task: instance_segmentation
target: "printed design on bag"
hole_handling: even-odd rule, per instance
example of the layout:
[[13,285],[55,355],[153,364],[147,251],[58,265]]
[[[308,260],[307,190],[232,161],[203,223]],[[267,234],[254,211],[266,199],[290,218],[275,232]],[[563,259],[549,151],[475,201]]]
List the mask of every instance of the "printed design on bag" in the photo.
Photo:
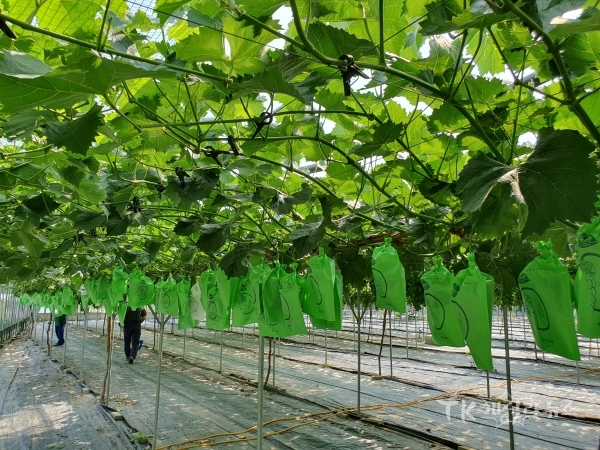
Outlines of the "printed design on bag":
[[519,276],[518,281],[519,284],[524,284],[529,282],[530,280],[526,273],[522,272]]
[[250,281],[244,278],[240,284],[240,290],[241,294],[240,303],[240,307],[244,315],[249,315],[253,313],[255,308],[256,300],[257,295]]
[[577,241],[577,245],[582,248],[586,248],[594,245],[598,242],[594,236],[590,234],[586,233],[582,233],[578,236]]
[[[280,297],[281,301],[283,315],[285,321],[289,321],[291,317],[291,312],[290,310],[288,301],[285,297],[285,296],[280,293]],[[282,289],[282,285],[280,282],[279,287],[280,291]]]
[[590,312],[600,312],[600,302],[597,301],[596,290],[596,270],[594,264],[588,259],[595,257],[600,259],[600,254],[592,253],[587,253],[582,256],[580,263],[580,267],[585,277],[585,281],[589,291],[591,299],[590,308]]
[[424,290],[428,290],[430,287],[429,283],[425,280],[421,280],[421,284],[422,284]]
[[211,320],[216,320],[218,316],[218,310],[214,294],[209,292],[208,295],[207,309],[206,311],[207,317]]
[[373,268],[373,275],[374,281],[376,288],[376,295],[380,298],[385,299],[387,296],[387,291],[388,289],[387,282],[382,272],[377,269]]
[[547,331],[550,327],[549,318],[543,301],[539,295],[534,289],[528,288],[521,288],[523,298],[528,314],[538,330],[543,331]]
[[136,291],[137,299],[140,300],[144,300],[148,297],[149,293],[149,287],[144,283],[140,282],[137,287]]
[[463,332],[464,338],[466,342],[469,334],[469,323],[466,314],[464,310],[457,302],[453,300],[452,302],[455,308],[456,316],[458,320],[460,327]]
[[441,330],[444,325],[446,315],[444,306],[440,300],[436,297],[430,294],[425,294],[425,300],[427,308],[428,314],[430,314],[433,319],[435,330]]
[[174,304],[178,301],[176,299],[172,298],[176,296],[177,295],[171,292],[164,292],[163,291],[161,300],[164,308],[167,309],[172,305],[170,304]]
[[433,320],[433,324],[436,330],[441,330],[446,320],[446,309],[443,304],[436,296],[429,294],[425,294],[425,303],[427,306],[427,314],[430,314]]
[[192,313],[197,313],[199,309],[199,305],[200,301],[197,298],[191,297],[191,301],[190,306]]
[[321,305],[323,300],[320,288],[318,283],[316,279],[311,276],[310,275],[310,280],[313,291],[316,299],[316,303],[317,305]]

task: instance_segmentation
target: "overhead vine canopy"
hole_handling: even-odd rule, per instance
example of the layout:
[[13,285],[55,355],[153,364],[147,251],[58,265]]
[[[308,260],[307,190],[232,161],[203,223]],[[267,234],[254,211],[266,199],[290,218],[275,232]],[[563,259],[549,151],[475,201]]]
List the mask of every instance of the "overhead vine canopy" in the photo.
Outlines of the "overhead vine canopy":
[[595,213],[598,168],[594,155],[600,139],[600,17],[597,1],[421,0],[134,0],[0,0],[4,33],[0,38],[0,126],[2,154],[0,165],[0,279],[41,284],[58,276],[74,280],[112,268],[116,264],[145,267],[149,273],[198,273],[209,261],[219,262],[230,276],[246,272],[248,264],[263,255],[286,262],[303,258],[321,245],[336,257],[348,283],[360,283],[370,271],[362,248],[392,235],[408,272],[422,273],[425,257],[437,254],[449,256],[477,247],[480,265],[508,292],[517,287],[515,277],[533,255],[524,238],[553,237],[557,252],[566,257],[576,223],[589,220]]

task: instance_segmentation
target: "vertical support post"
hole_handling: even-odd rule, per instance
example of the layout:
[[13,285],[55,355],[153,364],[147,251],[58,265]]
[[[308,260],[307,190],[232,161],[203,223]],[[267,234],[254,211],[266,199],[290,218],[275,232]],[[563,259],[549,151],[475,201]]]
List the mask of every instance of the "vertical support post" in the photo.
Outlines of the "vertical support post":
[[513,417],[512,389],[511,386],[510,363],[509,347],[508,330],[508,309],[505,304],[503,307],[503,312],[505,347],[505,351],[507,390],[508,411],[509,421],[509,428],[510,450],[514,450],[515,446],[514,438]]
[[186,344],[187,328],[184,330],[183,345],[183,351],[182,358],[184,362],[185,360],[185,356]]
[[579,370],[579,365],[577,360],[576,362],[577,384],[580,385]]
[[84,359],[85,343],[86,339],[87,323],[87,316],[88,312],[87,307],[84,311],[84,326],[82,344],[81,358],[80,367],[79,379],[81,383],[84,383],[83,378],[84,380]]
[[244,346],[245,330],[245,324],[242,328],[242,350],[244,350]]
[[[159,325],[160,333],[159,331],[158,363],[158,367],[156,387],[156,395],[154,416],[153,437],[153,441],[152,448],[155,449],[156,447],[158,431],[158,416],[160,400],[161,381],[162,363],[163,345],[164,329],[165,322],[164,313],[160,313]],[[156,322],[156,315],[155,320]]]
[[354,321],[353,322],[353,350],[356,351],[356,323],[358,320]]
[[361,336],[360,317],[361,319],[360,312],[360,293],[361,292],[357,291],[358,302],[357,307],[358,315],[357,313],[358,321],[357,319],[358,337],[358,348],[357,355],[358,359],[357,378],[357,413],[359,414],[361,413],[360,409],[361,405]]
[[390,358],[390,377],[393,377],[393,357],[392,336],[392,312],[390,309],[389,314],[389,338]]
[[221,335],[220,354],[220,358],[219,373],[222,374],[222,370],[223,352],[223,336],[224,332],[225,331],[221,330]]
[[114,340],[114,328],[115,324],[114,315],[111,315],[110,319],[111,321],[111,330],[108,339],[110,340],[109,347],[109,363],[107,381],[106,393],[105,402],[105,406],[108,406],[109,402],[110,387],[111,377],[112,363],[112,359]]
[[64,332],[64,336],[63,353],[63,362],[62,364],[65,369],[66,367],[66,354],[67,342],[68,322],[68,315],[67,315]]
[[405,317],[406,317],[405,323],[406,321],[406,358],[409,359],[409,342],[408,315],[408,305],[406,311]]
[[490,386],[489,371],[486,371],[486,375],[487,393],[487,398],[490,399]]
[[258,407],[257,430],[257,450],[262,450],[263,444],[263,404],[264,382],[264,336],[259,336],[259,355],[258,378]]
[[275,388],[275,384],[276,366],[276,350],[277,340],[275,337],[274,341],[272,337],[271,340],[273,340],[273,388]]
[[326,327],[325,332],[325,364],[327,367],[328,359],[327,361],[328,355],[328,330]]

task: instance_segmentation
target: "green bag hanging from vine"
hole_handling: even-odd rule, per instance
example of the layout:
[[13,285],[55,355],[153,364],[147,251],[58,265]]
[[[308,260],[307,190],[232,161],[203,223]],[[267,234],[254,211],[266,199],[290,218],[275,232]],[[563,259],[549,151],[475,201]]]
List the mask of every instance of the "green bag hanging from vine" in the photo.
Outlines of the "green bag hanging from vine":
[[320,247],[318,256],[311,257],[308,261],[308,273],[306,277],[305,293],[302,306],[303,311],[318,321],[323,321],[332,322],[336,320],[335,285],[335,262],[325,254],[324,249]]
[[279,291],[281,299],[285,324],[287,328],[289,335],[294,335],[307,334],[307,330],[300,302],[300,287],[298,283],[297,264],[295,263],[290,265],[293,273],[286,273],[281,277],[279,285]]
[[156,313],[163,313],[170,316],[178,316],[179,312],[178,296],[177,287],[173,279],[171,275],[166,281],[162,280],[158,282],[155,288],[155,297]]
[[427,318],[429,326],[434,342],[438,345],[454,347],[464,347],[465,343],[463,334],[456,316],[452,302],[452,294],[454,281],[454,277],[452,273],[442,265],[442,259],[438,257],[433,258],[434,268],[422,275],[421,280],[424,290],[424,294],[427,311]]
[[108,280],[105,276],[101,276],[97,281],[96,286],[96,296],[98,303],[99,307],[105,307],[108,302],[108,294],[110,289],[110,285]]
[[131,274],[129,278],[128,298],[129,306],[134,310],[140,307],[152,305],[154,303],[155,293],[155,286],[151,279],[144,274],[140,269],[136,268]]
[[518,278],[519,285],[529,321],[537,346],[544,351],[564,357],[571,360],[580,361],[580,354],[575,330],[573,309],[571,299],[571,279],[566,266],[562,265],[552,250],[552,242],[538,242],[537,247],[541,254],[526,266]]
[[77,311],[77,301],[73,294],[73,290],[69,287],[65,287],[63,291],[62,298],[62,313],[69,315],[75,314]]
[[178,302],[179,309],[178,316],[178,330],[184,330],[188,328],[192,328],[197,325],[192,318],[191,309],[190,282],[186,279],[183,279],[177,284]]
[[208,312],[208,295],[210,290],[216,287],[216,276],[214,272],[210,268],[201,274],[198,282],[200,286],[201,292],[201,299],[204,309]]
[[272,270],[263,260],[260,264],[251,268],[246,276],[240,279],[236,291],[234,298],[233,311],[233,319],[232,321],[234,326],[243,326],[254,323],[257,323],[260,306],[260,295],[265,282],[269,276]]
[[579,267],[576,274],[574,286],[578,319],[577,326],[578,333],[590,339],[600,338],[600,216],[591,223],[583,225],[577,232],[577,241],[576,250]]
[[335,318],[331,321],[323,320],[316,317],[310,316],[311,322],[316,329],[327,329],[335,331],[341,331],[342,327],[343,296],[343,275],[337,270],[335,271],[334,294]]
[[260,299],[260,309],[261,313],[258,317],[259,332],[261,336],[272,337],[286,337],[291,336],[286,326],[284,316],[282,301],[279,289],[281,278],[286,275],[284,268],[276,260],[274,269],[273,269],[262,287],[262,293]]
[[204,315],[205,311],[201,301],[201,289],[198,279],[195,284],[191,287],[190,292],[190,307],[192,319],[196,325],[200,323],[204,319]]
[[111,289],[114,294],[121,296],[127,295],[127,281],[129,276],[124,270],[122,266],[118,266],[113,270],[112,274]]
[[127,311],[128,306],[128,302],[123,301],[118,304],[116,309],[119,319],[120,326],[123,327],[124,325],[125,316]]
[[[200,278],[200,284],[206,315],[206,328],[220,331],[229,327],[230,320],[228,295],[229,287],[223,279],[224,273],[220,274],[209,269],[202,274]],[[225,289],[225,299],[221,298],[219,286]]]
[[394,311],[400,313],[405,313],[406,309],[406,281],[404,268],[401,263],[397,251],[391,244],[391,238],[385,238],[383,245],[374,249],[372,256],[372,269],[374,281],[376,289],[376,306],[380,309],[385,309]]
[[481,370],[493,370],[490,310],[489,310],[487,278],[478,268],[473,253],[466,255],[468,262],[468,268],[460,271],[455,278],[452,296],[456,314],[465,339],[477,368]]

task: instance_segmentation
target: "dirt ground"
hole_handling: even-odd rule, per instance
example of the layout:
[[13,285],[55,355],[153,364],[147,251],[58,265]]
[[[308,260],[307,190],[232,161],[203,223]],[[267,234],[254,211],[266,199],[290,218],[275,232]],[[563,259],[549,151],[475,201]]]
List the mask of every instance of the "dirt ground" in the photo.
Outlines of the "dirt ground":
[[[406,359],[405,341],[394,330],[393,373],[390,377],[389,347],[384,348],[382,363],[383,379],[372,378],[378,371],[378,345],[372,341],[361,343],[361,412],[370,422],[352,416],[328,416],[328,420],[314,421],[330,409],[357,407],[357,363],[356,342],[351,328],[344,332],[295,337],[277,344],[275,368],[270,374],[278,389],[265,391],[264,420],[291,419],[266,425],[264,433],[278,432],[291,425],[299,427],[266,438],[264,449],[384,449],[388,448],[425,449],[464,446],[480,449],[508,449],[504,363],[502,343],[495,340],[493,349],[496,371],[490,373],[491,399],[487,398],[485,373],[472,368],[464,351],[423,345],[409,348],[410,359]],[[186,339],[174,326],[175,334],[165,333],[159,417],[158,447],[189,440],[187,448],[228,440],[236,442],[219,446],[225,449],[256,448],[255,432],[239,433],[256,425],[258,340],[251,327],[223,333],[223,358],[221,363],[221,334],[201,328],[187,331]],[[600,376],[598,358],[585,358],[580,364],[580,385],[576,383],[576,370],[572,365],[547,358],[547,362],[531,360],[533,347],[525,348],[517,342],[511,344],[513,397],[517,405],[515,424],[516,448],[597,450],[600,436]],[[133,365],[126,364],[118,330],[116,334],[109,406],[120,411],[132,428],[152,435],[156,394],[157,354],[153,349],[153,322],[148,320],[142,336],[146,345]],[[85,347],[84,380],[93,391],[100,392],[106,364],[106,336],[102,336],[102,324],[89,320]],[[65,366],[79,375],[83,329],[72,321],[68,328]],[[32,360],[48,360],[43,352],[30,342],[25,342]],[[1,448],[48,448],[49,439],[43,447],[13,445]],[[63,352],[61,348],[52,356],[62,362]],[[6,412],[0,408],[0,426],[4,425]],[[115,441],[125,431],[113,428]],[[37,425],[47,433],[52,424]],[[79,399],[67,393],[68,404]],[[32,401],[26,395],[18,401],[28,404]],[[64,376],[55,363],[50,363],[58,374]],[[107,443],[97,448],[120,448]],[[40,323],[36,335],[39,343],[41,328]],[[227,436],[208,438],[222,432]],[[17,357],[10,345],[11,358]]]
[[9,344],[0,349],[0,450],[58,449],[126,449],[133,448],[126,435],[104,415],[96,398],[91,394],[84,395],[73,377],[60,370],[59,365],[51,361],[40,348],[22,334]]

